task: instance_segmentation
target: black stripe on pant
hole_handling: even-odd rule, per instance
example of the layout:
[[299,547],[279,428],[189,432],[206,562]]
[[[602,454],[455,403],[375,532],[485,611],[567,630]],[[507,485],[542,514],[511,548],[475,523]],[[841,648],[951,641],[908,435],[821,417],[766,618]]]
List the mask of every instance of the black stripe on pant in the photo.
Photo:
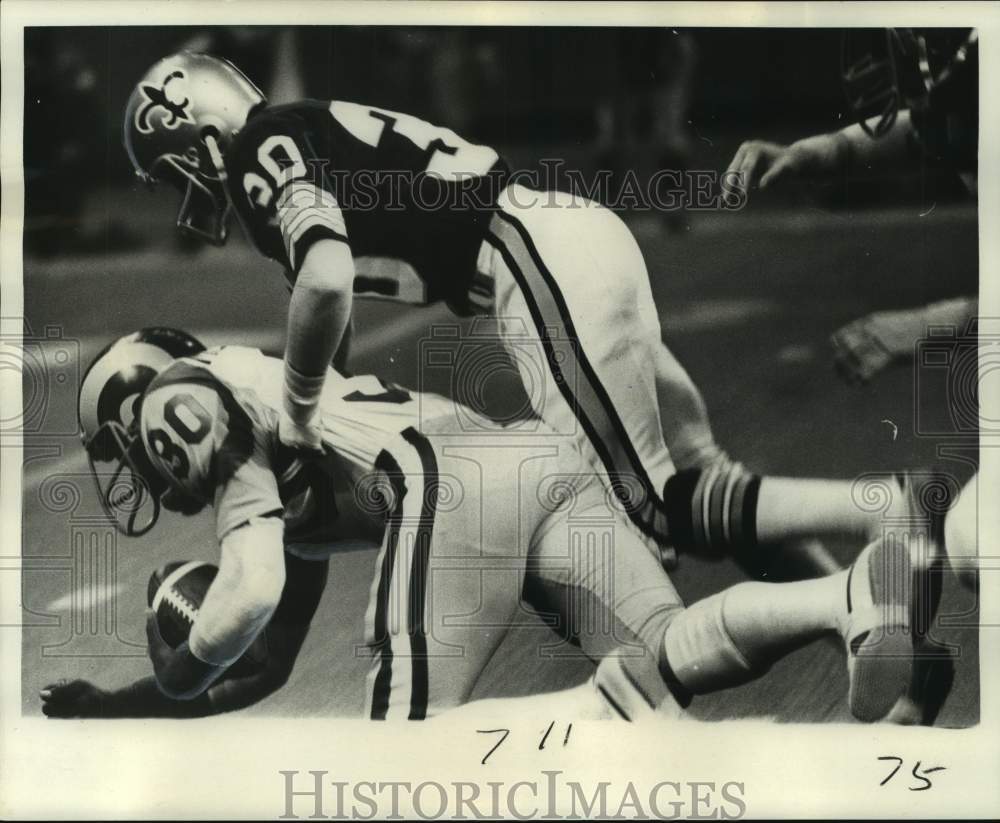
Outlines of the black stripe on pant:
[[395,563],[406,488],[403,472],[393,457],[387,451],[382,451],[375,460],[375,467],[387,475],[396,495],[395,504],[387,519],[386,530],[386,549],[384,554],[378,588],[374,621],[374,638],[373,651],[380,655],[379,669],[374,683],[370,717],[375,720],[385,719],[388,710],[392,671],[393,652],[387,628],[387,617],[389,594]]
[[411,705],[409,719],[420,720],[426,717],[429,693],[429,675],[425,618],[428,567],[439,489],[437,462],[430,442],[413,428],[409,428],[401,434],[415,448],[420,458],[424,474],[422,487],[423,496],[409,583],[409,604],[408,627],[411,648],[412,676]]
[[[415,429],[410,428],[401,433],[403,437],[413,447],[419,457],[423,475],[419,487],[423,492],[408,582],[408,602],[407,627],[412,675],[409,720],[420,720],[426,718],[429,696],[429,675],[425,618],[429,560],[439,487],[437,461],[430,443]],[[375,617],[375,649],[381,653],[381,664],[375,680],[371,714],[371,719],[385,719],[388,711],[392,677],[393,650],[387,628],[389,598],[403,516],[404,498],[407,492],[404,474],[393,457],[383,450],[376,461],[376,467],[386,472],[397,494],[396,504],[387,522],[387,542],[378,589]]]
[[[527,230],[518,219],[499,211],[491,222],[486,241],[500,253],[522,292],[546,355],[547,363],[558,388],[584,430],[612,480],[629,475],[636,477],[642,485],[645,500],[639,505],[625,503],[628,516],[645,533],[663,544],[669,541],[666,514],[660,491],[654,488],[608,393],[582,348],[568,307],[555,279],[541,258]],[[574,391],[557,360],[557,353],[548,328],[560,328],[575,344],[573,348],[584,383]]]

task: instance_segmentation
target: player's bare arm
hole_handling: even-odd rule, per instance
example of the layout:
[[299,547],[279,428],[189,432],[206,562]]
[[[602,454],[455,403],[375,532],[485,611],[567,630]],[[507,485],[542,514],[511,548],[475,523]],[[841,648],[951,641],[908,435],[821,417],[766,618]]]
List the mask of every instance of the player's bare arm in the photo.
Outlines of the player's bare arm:
[[836,371],[841,378],[852,384],[866,383],[891,365],[911,362],[917,349],[917,342],[934,326],[953,328],[965,333],[978,313],[978,298],[964,296],[937,302],[924,306],[873,312],[849,323],[837,330],[831,337]]
[[322,239],[309,248],[292,292],[288,318],[288,338],[285,355],[285,415],[281,422],[280,436],[285,445],[318,449],[320,437],[315,421],[320,396],[328,367],[338,350],[349,326],[353,300],[354,265],[350,250],[346,244],[336,240]]
[[176,700],[166,696],[160,689],[154,676],[147,676],[119,689],[105,689],[83,679],[67,679],[46,685],[40,692],[43,714],[53,718],[92,717],[114,718],[135,717],[200,717],[238,710],[259,702],[283,687],[291,674],[325,588],[328,574],[328,561],[304,560],[286,553],[286,581],[280,602],[264,631],[266,654],[259,665],[233,665],[202,694],[192,700]]
[[[882,137],[875,139],[859,124],[852,124],[837,131],[806,137],[787,145],[761,140],[750,140],[741,144],[726,171],[726,175],[740,174],[746,188],[757,187],[763,190],[799,177],[829,178],[849,171],[862,172],[869,169],[905,165],[913,155],[907,150],[912,128],[909,111],[902,111],[889,131]],[[869,128],[874,128],[876,118],[872,118]]]
[[173,649],[161,638],[155,613],[147,617],[149,653],[159,687],[168,697],[185,700],[196,698],[222,675],[229,666],[239,659],[267,623],[279,603],[285,579],[281,520],[272,517],[256,519],[229,533],[222,541],[219,571],[200,609],[188,641]]

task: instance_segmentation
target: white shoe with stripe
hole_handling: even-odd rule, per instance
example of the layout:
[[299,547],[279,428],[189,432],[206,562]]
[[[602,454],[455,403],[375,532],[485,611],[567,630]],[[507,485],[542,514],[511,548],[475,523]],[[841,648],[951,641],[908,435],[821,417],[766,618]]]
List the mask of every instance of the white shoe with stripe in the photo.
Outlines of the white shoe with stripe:
[[846,609],[841,621],[841,633],[846,644],[849,681],[849,704],[852,715],[862,722],[875,722],[886,716],[909,683],[913,664],[912,616],[914,591],[910,546],[906,543],[887,535],[871,544],[862,552],[848,573],[846,589]]

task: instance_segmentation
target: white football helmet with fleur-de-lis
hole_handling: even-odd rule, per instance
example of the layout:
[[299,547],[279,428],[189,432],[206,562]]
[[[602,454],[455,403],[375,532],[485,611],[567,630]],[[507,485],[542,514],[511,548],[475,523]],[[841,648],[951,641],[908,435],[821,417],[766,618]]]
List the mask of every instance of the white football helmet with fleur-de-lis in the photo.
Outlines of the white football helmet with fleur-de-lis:
[[226,148],[254,109],[267,103],[263,94],[245,75],[229,62],[209,55],[181,52],[161,60],[148,70],[133,90],[125,109],[123,137],[125,148],[136,173],[143,181],[152,184],[166,180],[184,194],[177,221],[178,227],[217,245],[225,243],[231,209],[225,187],[223,157]]

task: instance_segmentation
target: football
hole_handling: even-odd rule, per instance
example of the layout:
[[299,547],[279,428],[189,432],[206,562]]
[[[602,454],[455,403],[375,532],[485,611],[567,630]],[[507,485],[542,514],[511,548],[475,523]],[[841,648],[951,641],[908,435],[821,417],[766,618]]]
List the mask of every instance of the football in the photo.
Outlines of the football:
[[155,613],[161,637],[171,647],[176,648],[187,640],[199,609],[218,570],[216,565],[204,561],[176,561],[167,564],[154,571],[149,580],[147,592],[147,603]]
[[[147,603],[155,614],[161,637],[171,648],[176,648],[187,640],[202,603],[218,571],[218,567],[206,561],[174,561],[155,570],[150,577],[147,589]],[[244,675],[253,673],[263,667],[266,660],[266,630],[260,633],[241,658],[233,666],[234,674]]]

